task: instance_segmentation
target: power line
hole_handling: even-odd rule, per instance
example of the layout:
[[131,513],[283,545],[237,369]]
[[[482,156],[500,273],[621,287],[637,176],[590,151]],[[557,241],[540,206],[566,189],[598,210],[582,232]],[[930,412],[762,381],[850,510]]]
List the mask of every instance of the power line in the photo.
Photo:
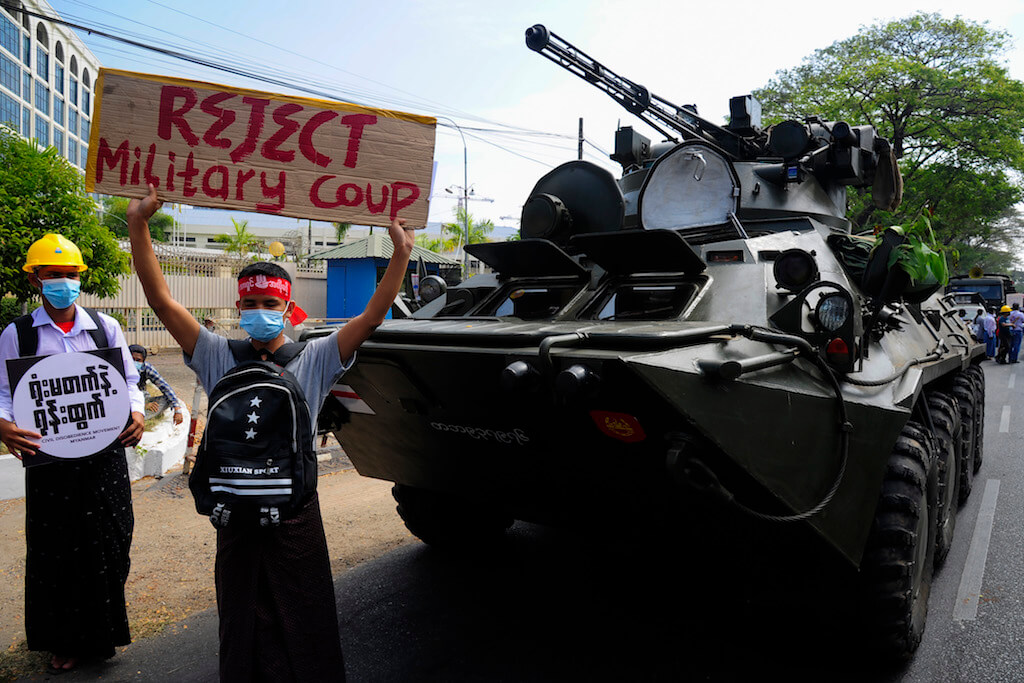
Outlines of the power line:
[[[333,100],[361,104],[352,92],[335,93],[324,89],[311,77],[291,73],[273,66],[266,66],[265,71],[275,75],[257,72],[242,66],[259,61],[249,58],[243,61],[218,47],[180,35],[166,32],[191,44],[222,55],[227,62],[195,56],[186,52],[182,46],[164,47],[140,33],[122,30],[140,40],[113,33],[114,27],[105,26],[101,29],[78,21],[72,21],[9,5],[7,0],[0,0],[0,5],[12,12],[21,11],[30,16],[66,26],[144,51],[207,68]],[[553,165],[484,138],[480,135],[509,138],[522,144],[537,145],[570,151],[555,144],[543,143],[536,139],[575,140],[576,136],[535,130],[489,121],[480,117],[468,116],[470,118],[502,128],[469,127],[438,121],[438,128],[460,128],[473,138],[510,154],[547,167]],[[148,0],[152,3],[260,43],[276,47],[264,41],[167,6],[153,0]],[[388,88],[383,84],[289,50],[277,47],[283,51]],[[77,0],[70,1],[149,28],[154,27]],[[402,106],[403,103],[380,93],[363,90],[362,94]],[[110,46],[110,53],[129,56],[146,61],[142,56]],[[149,63],[168,64],[165,60],[158,59]],[[587,141],[596,150],[607,155],[601,148]],[[417,97],[399,90],[404,94]]]

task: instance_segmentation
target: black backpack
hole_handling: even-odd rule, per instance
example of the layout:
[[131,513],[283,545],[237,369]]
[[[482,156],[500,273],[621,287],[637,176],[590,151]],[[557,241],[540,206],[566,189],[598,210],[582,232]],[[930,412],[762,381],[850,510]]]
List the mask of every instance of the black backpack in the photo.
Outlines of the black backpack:
[[265,361],[247,340],[229,340],[229,346],[238,364],[222,376],[210,394],[206,424],[189,483],[198,513],[208,515],[214,527],[226,527],[233,515],[248,520],[258,519],[261,526],[273,526],[297,512],[316,491],[317,468],[309,410],[302,388],[286,367],[305,347],[305,342],[286,343]]

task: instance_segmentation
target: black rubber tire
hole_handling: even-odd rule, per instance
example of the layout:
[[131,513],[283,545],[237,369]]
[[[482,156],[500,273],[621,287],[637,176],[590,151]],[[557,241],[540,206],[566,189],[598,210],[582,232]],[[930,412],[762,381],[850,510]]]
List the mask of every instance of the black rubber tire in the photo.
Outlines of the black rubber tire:
[[888,459],[880,496],[861,566],[861,620],[865,642],[880,657],[893,660],[906,660],[919,646],[925,627],[929,597],[934,569],[934,544],[937,522],[937,472],[928,439],[920,440],[914,436],[923,432],[919,425],[908,423],[899,436]]
[[960,477],[959,500],[962,505],[967,500],[973,488],[975,451],[977,444],[977,436],[976,432],[978,428],[977,409],[977,395],[974,385],[966,375],[957,375],[950,387],[950,394],[957,399],[960,414],[961,428],[961,460],[959,470]]
[[976,391],[976,421],[973,472],[977,473],[980,469],[983,461],[984,449],[985,394],[986,390],[984,370],[978,365],[972,365],[963,372],[972,382]]
[[498,543],[514,521],[511,517],[456,495],[403,485],[395,484],[392,489],[393,496],[398,504],[396,509],[409,531],[419,539],[431,546],[452,551],[470,551]]
[[962,460],[961,428],[959,407],[957,399],[951,395],[939,392],[932,392],[928,395],[927,402],[932,421],[933,453],[937,470],[938,486],[937,525],[934,562],[936,567],[941,566],[949,552],[954,536],[959,505],[960,468]]

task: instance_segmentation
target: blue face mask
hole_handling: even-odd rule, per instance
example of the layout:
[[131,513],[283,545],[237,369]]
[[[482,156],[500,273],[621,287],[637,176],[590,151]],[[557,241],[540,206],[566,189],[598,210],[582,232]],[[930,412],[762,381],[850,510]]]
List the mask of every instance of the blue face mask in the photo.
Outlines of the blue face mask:
[[240,327],[255,340],[263,342],[273,340],[283,331],[284,327],[283,311],[279,311],[263,309],[247,309],[241,311]]
[[80,281],[68,278],[42,280],[42,294],[46,297],[47,301],[57,309],[65,309],[72,305],[78,297],[80,292]]
[[134,361],[134,364],[137,369],[137,370],[141,370],[143,363],[144,362],[138,361]]

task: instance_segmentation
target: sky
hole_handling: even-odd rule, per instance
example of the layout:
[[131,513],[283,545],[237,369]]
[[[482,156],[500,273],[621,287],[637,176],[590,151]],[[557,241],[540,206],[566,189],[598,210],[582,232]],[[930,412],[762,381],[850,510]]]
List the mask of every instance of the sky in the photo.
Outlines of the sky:
[[[835,5],[737,0],[728,3],[652,0],[473,1],[447,0],[350,2],[342,0],[296,0],[286,3],[257,0],[49,0],[61,17],[130,38],[232,63],[291,82],[302,82],[349,102],[437,117],[436,170],[428,223],[451,222],[464,183],[473,189],[468,208],[475,219],[491,219],[497,227],[492,236],[501,239],[517,230],[521,207],[537,180],[559,164],[576,159],[579,118],[584,118],[585,158],[619,175],[620,167],[608,159],[617,125],[632,125],[657,143],[661,137],[602,92],[524,46],[524,30],[539,22],[611,70],[675,104],[696,104],[702,117],[722,123],[731,97],[765,86],[778,71],[796,67],[814,51],[854,35],[862,27],[924,11],[966,18],[1010,33],[1015,43],[1005,56],[1011,77],[1024,81],[1024,1],[988,0],[967,5],[961,1],[859,0],[833,12]],[[303,94],[124,45],[78,31],[79,35],[105,66],[281,92]]]

